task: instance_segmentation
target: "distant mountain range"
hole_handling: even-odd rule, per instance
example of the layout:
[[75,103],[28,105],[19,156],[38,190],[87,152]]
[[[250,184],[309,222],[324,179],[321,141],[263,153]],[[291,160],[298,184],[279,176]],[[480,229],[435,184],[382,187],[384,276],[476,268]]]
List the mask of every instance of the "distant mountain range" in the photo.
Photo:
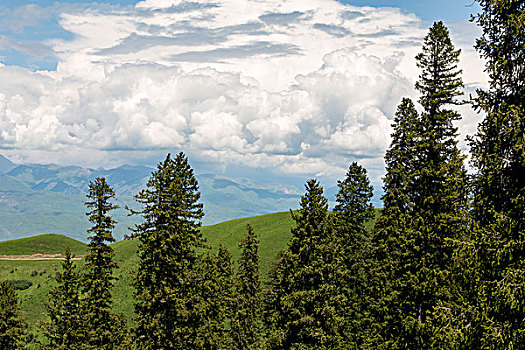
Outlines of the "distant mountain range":
[[[85,197],[90,181],[98,177],[105,177],[116,193],[117,204],[122,207],[112,214],[118,222],[115,232],[116,239],[121,239],[129,232],[128,228],[138,222],[138,217],[128,217],[125,205],[138,209],[133,196],[143,189],[153,169],[149,167],[124,165],[113,169],[92,169],[75,166],[62,166],[50,164],[15,164],[0,155],[0,240],[7,240],[47,233],[61,234],[86,242],[86,230],[90,226],[86,216]],[[288,185],[262,183],[246,179],[237,179],[207,174],[197,175],[206,215],[202,223],[208,225],[232,219],[282,211],[297,207],[303,189]]]

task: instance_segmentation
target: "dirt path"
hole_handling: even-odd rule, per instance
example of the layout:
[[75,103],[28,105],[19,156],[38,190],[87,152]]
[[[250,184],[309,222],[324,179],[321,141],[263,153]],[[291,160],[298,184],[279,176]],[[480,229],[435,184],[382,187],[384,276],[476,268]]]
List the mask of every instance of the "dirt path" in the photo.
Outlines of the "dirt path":
[[[0,255],[0,260],[54,260],[62,260],[64,259],[64,255],[60,254],[33,254],[29,255]],[[83,255],[79,255],[72,259],[73,260],[80,260],[85,256]]]

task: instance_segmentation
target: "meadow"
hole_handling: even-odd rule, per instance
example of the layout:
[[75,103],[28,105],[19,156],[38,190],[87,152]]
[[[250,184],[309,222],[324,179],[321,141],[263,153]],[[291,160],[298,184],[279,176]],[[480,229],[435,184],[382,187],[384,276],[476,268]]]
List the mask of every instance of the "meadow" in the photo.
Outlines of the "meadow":
[[[76,257],[82,256],[87,253],[87,245],[83,243],[61,235],[46,234],[29,238],[0,242],[0,280],[26,280],[31,282],[32,286],[23,290],[19,290],[19,297],[22,303],[22,309],[30,324],[35,326],[38,322],[46,319],[46,308],[47,292],[55,283],[55,273],[61,269],[60,260],[2,260],[2,255],[62,254],[68,245]],[[273,260],[279,251],[285,248],[290,236],[290,231],[293,221],[289,212],[281,212],[270,214],[227,221],[214,225],[202,227],[201,231],[207,242],[213,248],[217,248],[221,243],[232,253],[234,260],[238,259],[240,252],[238,245],[245,233],[247,224],[251,224],[260,238],[260,248],[261,270],[263,277],[267,272]],[[132,273],[138,261],[137,253],[138,239],[127,239],[112,244],[115,254],[115,259],[120,267],[115,273],[116,280],[113,292],[113,299],[114,311],[122,313],[126,316],[128,322],[132,322],[133,308],[133,289],[130,285],[132,281]],[[82,266],[83,260],[78,260],[77,265]]]

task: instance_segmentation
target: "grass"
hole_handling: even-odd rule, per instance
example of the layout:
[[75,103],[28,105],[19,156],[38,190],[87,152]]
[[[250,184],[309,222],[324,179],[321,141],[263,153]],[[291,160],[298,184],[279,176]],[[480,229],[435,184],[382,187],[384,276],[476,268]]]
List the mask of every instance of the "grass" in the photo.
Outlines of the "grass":
[[[31,325],[35,325],[38,320],[43,320],[46,312],[45,303],[47,299],[47,293],[50,287],[55,284],[55,274],[61,267],[60,261],[56,260],[0,260],[0,280],[28,280],[33,284],[29,289],[18,291],[24,312]],[[65,236],[53,234],[46,234],[37,236],[9,241],[0,242],[0,255],[21,255],[44,254],[64,254],[68,245],[74,255],[84,255],[88,252],[86,244]]]
[[64,253],[68,245],[74,255],[85,255],[87,251],[87,247],[86,244],[65,236],[54,234],[46,234],[32,237],[0,242],[0,255],[20,255],[43,254],[64,254]]
[[[293,225],[293,221],[289,212],[283,212],[233,220],[214,225],[202,227],[201,231],[207,242],[213,249],[217,249],[219,245],[225,246],[232,254],[235,261],[240,257],[239,243],[246,233],[248,223],[252,225],[260,240],[261,272],[264,278],[278,252],[286,247],[291,235],[290,229]],[[37,322],[45,319],[45,302],[47,298],[47,292],[54,283],[55,268],[60,269],[60,261],[0,261],[0,280],[6,279],[13,280],[30,280],[34,286],[19,292],[23,310],[30,323],[36,326]],[[136,268],[138,260],[137,254],[138,240],[134,239],[115,242],[112,246],[115,252],[115,261],[121,266],[115,273],[116,280],[113,292],[113,311],[123,313],[129,322],[132,323],[133,307],[132,271]],[[70,246],[75,255],[85,254],[85,244],[60,235],[42,235],[35,237],[4,242],[0,242],[0,255],[31,254],[39,253],[44,254],[55,254],[64,252],[66,244]],[[37,276],[31,276],[32,271],[38,271]],[[376,219],[367,224],[369,228]],[[84,263],[79,261],[80,266]]]
[[203,227],[202,232],[208,243],[212,248],[216,248],[222,245],[228,249],[232,254],[236,261],[239,257],[241,252],[238,246],[240,242],[247,232],[247,225],[250,224],[254,229],[255,233],[259,236],[260,244],[259,251],[261,262],[261,272],[265,274],[279,251],[285,248],[287,243],[291,236],[291,229],[293,221],[289,212],[282,212],[247,218],[233,220],[210,226]]
[[[283,212],[247,218],[233,220],[214,225],[202,227],[201,231],[207,242],[214,250],[222,244],[232,253],[234,260],[238,259],[240,255],[239,243],[246,233],[246,224],[251,224],[260,238],[261,273],[265,274],[279,250],[285,248],[290,236],[290,228],[292,224],[290,212]],[[113,291],[114,311],[123,313],[131,324],[132,323],[133,307],[133,290],[130,286],[132,279],[132,272],[136,267],[138,259],[136,252],[139,243],[137,239],[115,242],[112,246],[115,251],[115,259],[120,267],[116,272],[117,280]]]
[[[47,292],[51,286],[55,284],[55,278],[56,269],[60,269],[60,261],[53,260],[31,261],[27,260],[23,261],[12,261],[0,260],[0,280],[27,280],[33,283],[31,287],[25,290],[18,291],[24,313],[31,325],[36,325],[38,320],[43,320],[45,316],[45,302],[47,299]],[[36,275],[32,276],[32,271],[36,271]]]

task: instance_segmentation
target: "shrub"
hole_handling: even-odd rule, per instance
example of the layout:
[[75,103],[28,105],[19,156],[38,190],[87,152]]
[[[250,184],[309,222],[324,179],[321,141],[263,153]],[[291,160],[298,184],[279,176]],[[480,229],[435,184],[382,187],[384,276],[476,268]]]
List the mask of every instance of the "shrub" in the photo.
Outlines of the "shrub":
[[10,280],[9,282],[11,283],[16,290],[24,290],[30,288],[33,284],[33,283],[27,280]]

